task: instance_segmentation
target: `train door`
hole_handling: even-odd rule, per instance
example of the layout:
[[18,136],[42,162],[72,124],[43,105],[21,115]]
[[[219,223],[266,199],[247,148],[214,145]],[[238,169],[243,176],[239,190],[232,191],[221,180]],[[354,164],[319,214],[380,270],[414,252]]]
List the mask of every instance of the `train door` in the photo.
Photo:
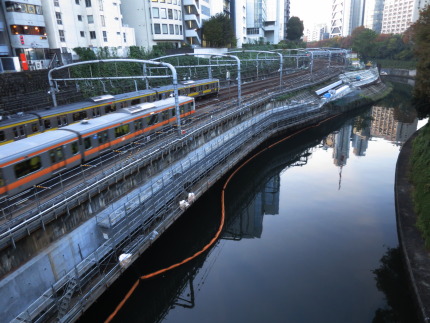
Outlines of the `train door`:
[[66,164],[65,157],[63,148],[62,146],[49,150],[48,154],[50,159],[52,170],[53,172],[59,169],[65,168]]
[[57,125],[59,128],[68,125],[68,119],[67,115],[59,115],[61,116],[57,116]]
[[40,131],[38,122],[34,122],[30,124],[27,124],[26,126],[27,136],[37,133],[41,132]]
[[98,143],[100,150],[102,150],[106,149],[110,147],[110,143],[108,131],[106,130],[98,133],[97,134]]

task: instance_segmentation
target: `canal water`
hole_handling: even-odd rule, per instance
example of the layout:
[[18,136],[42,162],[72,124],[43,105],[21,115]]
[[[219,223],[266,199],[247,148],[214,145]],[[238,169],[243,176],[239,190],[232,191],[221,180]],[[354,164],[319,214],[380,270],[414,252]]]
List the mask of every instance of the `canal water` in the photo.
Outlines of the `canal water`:
[[[417,120],[409,102],[411,87],[397,84],[391,96],[372,106],[349,115],[329,120],[317,127],[309,129],[288,139],[277,138],[259,149],[264,149],[271,143],[279,141],[273,148],[265,150],[240,170],[226,189],[226,223],[220,238],[213,247],[192,261],[165,274],[143,281],[115,317],[113,322],[283,322],[331,322],[416,322],[412,301],[408,290],[399,252],[394,203],[394,180],[397,157],[403,142],[426,122]],[[186,214],[159,239],[82,317],[81,322],[101,322],[105,320],[140,276],[171,265],[193,255],[212,239],[217,230],[221,215],[221,190],[224,180],[215,186],[193,205]]]

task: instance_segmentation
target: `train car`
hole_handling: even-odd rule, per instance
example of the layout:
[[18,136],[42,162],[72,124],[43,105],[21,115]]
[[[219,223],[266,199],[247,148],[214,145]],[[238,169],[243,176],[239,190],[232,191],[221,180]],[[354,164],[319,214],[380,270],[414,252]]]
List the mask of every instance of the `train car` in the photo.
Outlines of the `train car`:
[[[48,179],[58,173],[88,161],[111,149],[116,149],[134,140],[143,134],[151,133],[167,125],[176,123],[176,111],[174,98],[169,98],[165,100],[148,103],[144,103],[122,109],[117,112],[97,118],[83,120],[79,123],[63,127],[56,130],[46,132],[12,143],[0,146],[0,196],[17,194]],[[194,98],[180,96],[178,99],[181,118],[186,118],[195,112]]]
[[[137,105],[142,103],[153,102],[159,100],[163,100],[173,95],[173,85],[169,85],[162,87],[125,93],[113,96],[108,94],[90,98],[86,101],[74,103],[44,110],[36,111],[0,121],[0,145],[25,138],[46,131],[53,130],[79,122],[84,119],[96,118],[119,110],[128,107]],[[188,96],[199,98],[217,94],[219,90],[219,79],[203,79],[205,80],[188,81],[178,84],[178,91],[179,95]]]

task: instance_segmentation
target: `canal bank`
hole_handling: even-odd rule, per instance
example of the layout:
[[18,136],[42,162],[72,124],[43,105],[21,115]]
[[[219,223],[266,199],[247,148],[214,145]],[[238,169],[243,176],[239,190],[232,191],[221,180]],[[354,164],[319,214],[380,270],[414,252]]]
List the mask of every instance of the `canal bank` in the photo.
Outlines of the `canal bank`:
[[[141,217],[134,217],[135,213],[131,208],[135,206],[136,197],[125,205],[120,200],[118,204],[118,213],[116,208],[112,207],[113,212],[106,215],[116,221],[103,221],[104,217],[96,217],[102,220],[98,223],[108,223],[112,225],[108,228],[110,232],[105,232],[108,239],[114,235],[116,238],[108,241],[95,251],[91,256],[76,264],[68,274],[63,276],[58,285],[55,285],[44,293],[42,297],[35,302],[31,308],[23,313],[23,318],[27,317],[31,314],[40,315],[54,315],[58,305],[63,305],[66,310],[72,306],[72,310],[66,315],[62,312],[60,316],[62,321],[72,321],[96,299],[98,295],[112,283],[124,270],[115,260],[110,261],[110,256],[115,257],[114,248],[112,252],[112,245],[116,247],[115,241],[129,241],[123,239],[122,234],[130,234],[135,232],[132,226],[133,222],[124,228],[120,225],[130,219],[134,221],[143,220],[143,224],[146,224],[145,214],[137,214]],[[215,169],[212,176],[202,178],[200,182],[196,182],[194,192],[196,197],[200,196],[208,186],[215,182],[219,174],[221,175],[231,167],[236,164],[237,160],[244,157],[240,154],[244,154],[259,143],[255,139],[264,140],[265,136],[269,136],[275,130],[274,125],[280,129],[287,126],[291,127],[290,123],[294,123],[295,127],[300,127],[296,122],[302,123],[304,119],[303,114],[307,110],[316,118],[326,110],[327,115],[339,114],[356,108],[356,104],[350,107],[334,105],[320,110],[324,104],[305,104],[306,99],[302,98],[298,102],[294,102],[294,106],[286,105],[282,102],[270,101],[270,109],[264,113],[255,114],[250,120],[244,120],[243,114],[241,117],[242,125],[241,135],[236,134],[233,138],[250,138],[243,145],[235,140],[228,140],[223,144],[215,143],[210,144],[205,148],[200,149],[201,155],[206,159],[202,160],[198,158],[190,158],[190,163],[185,163],[182,169],[181,173],[176,172],[171,174],[166,177],[166,183],[172,179],[176,179],[175,183],[178,189],[182,187],[179,179],[182,177],[189,179],[199,173],[193,168],[186,165],[193,165],[191,161],[197,161],[201,167],[214,166],[214,158],[212,158],[212,150],[221,147],[225,152],[228,148],[227,155],[220,152],[219,157],[226,156],[233,156],[234,160],[229,160],[227,165],[220,165],[223,171],[222,174]],[[372,97],[383,92],[385,87],[381,82],[370,86],[366,83],[361,82],[351,89],[351,96],[345,96],[343,100],[351,99],[351,104],[358,95],[360,95]],[[133,260],[139,256],[141,249],[145,249],[147,243],[151,244],[151,240],[152,235],[139,235],[126,246],[120,244],[118,248],[118,252],[125,250],[132,255]],[[18,284],[23,287],[20,297],[16,297],[21,305],[23,301],[22,295],[24,295],[26,290],[28,295],[28,288],[21,283],[22,279],[9,280],[9,281],[19,283],[9,290],[16,293]],[[95,274],[104,273],[101,281],[97,275],[98,280],[96,285],[89,291],[85,290],[90,281],[89,277],[94,279],[90,282],[94,283]],[[159,237],[168,226],[169,223],[167,219],[155,228]],[[65,259],[72,260],[72,258],[66,255],[61,258],[52,257],[52,261]],[[77,304],[66,297],[74,295],[78,298]],[[180,214],[177,208],[178,212],[172,213],[168,220],[172,220],[176,216]],[[30,274],[33,268],[29,268],[28,274],[22,274],[28,277],[34,277]],[[108,266],[115,266],[107,269],[99,266],[105,266],[105,261]],[[84,237],[88,235],[82,235],[75,232],[75,236]],[[5,306],[11,307],[13,303],[9,301]],[[293,114],[298,109],[302,114]],[[189,140],[192,133],[187,133]],[[148,199],[144,195],[146,203],[148,204]],[[98,228],[94,228],[94,232],[98,232]],[[250,142],[248,150],[246,143]],[[51,270],[47,265],[46,271]],[[237,145],[240,145],[240,150],[237,149]],[[177,206],[176,202],[170,205]],[[281,122],[285,118],[285,124]],[[169,189],[172,189],[172,185],[169,185]],[[153,184],[158,185],[156,180]],[[233,155],[228,152],[235,152]],[[194,172],[187,172],[192,169]],[[355,82],[357,77],[353,77]],[[361,81],[365,81],[362,76]],[[361,91],[357,90],[360,86]],[[76,255],[80,256],[79,251]],[[57,268],[56,264],[52,267]],[[309,122],[315,122],[310,119]],[[205,172],[204,174],[212,174]],[[145,208],[150,210],[153,208]],[[224,136],[227,140],[226,134]],[[133,229],[129,231],[126,229]]]
[[398,233],[400,245],[403,255],[404,262],[408,272],[411,285],[417,306],[417,311],[422,322],[428,322],[430,318],[430,262],[429,251],[425,248],[424,241],[416,225],[417,219],[412,198],[413,185],[410,181],[410,157],[412,153],[412,148],[413,142],[419,132],[418,130],[404,145],[401,150],[398,159],[396,168],[395,189],[396,216]]

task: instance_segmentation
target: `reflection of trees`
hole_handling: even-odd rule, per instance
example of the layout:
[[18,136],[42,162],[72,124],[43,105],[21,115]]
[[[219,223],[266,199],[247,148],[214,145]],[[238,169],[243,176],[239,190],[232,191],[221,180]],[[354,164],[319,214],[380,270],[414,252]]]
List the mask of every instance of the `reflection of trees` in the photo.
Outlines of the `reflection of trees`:
[[379,102],[378,101],[378,106],[389,108],[394,108],[394,120],[405,123],[413,123],[417,116],[416,110],[412,108],[412,102],[411,98],[412,90],[412,86],[405,84],[397,83],[393,82],[392,84],[393,88],[392,92],[386,97]]
[[388,248],[387,251],[380,261],[381,264],[379,268],[373,270],[375,277],[377,288],[385,294],[388,306],[384,308],[380,308],[376,310],[373,322],[376,323],[388,322],[393,323],[401,323],[418,322],[417,316],[411,300],[412,296],[410,295],[406,271],[403,265],[401,251],[399,247],[395,248]]

